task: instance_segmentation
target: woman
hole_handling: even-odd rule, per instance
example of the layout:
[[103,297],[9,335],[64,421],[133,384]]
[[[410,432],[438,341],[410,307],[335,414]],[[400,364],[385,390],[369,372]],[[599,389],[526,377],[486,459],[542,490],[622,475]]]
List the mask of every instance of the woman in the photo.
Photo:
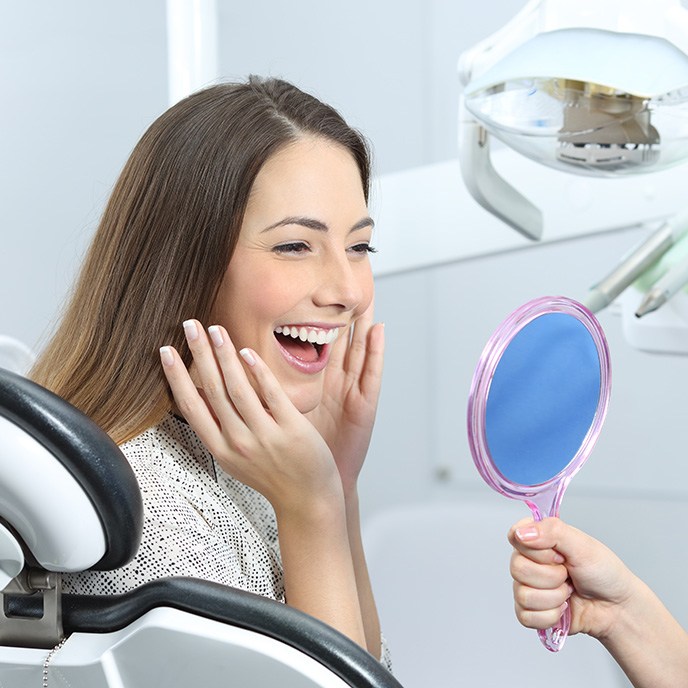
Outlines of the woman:
[[536,523],[527,518],[513,526],[509,533],[509,540],[514,548],[511,563],[516,614],[520,622],[527,627],[540,629],[552,627],[568,605],[571,612],[570,633],[586,633],[600,640],[621,667],[636,688],[671,688],[688,685],[688,636],[648,586],[633,574],[613,552],[595,539],[554,517]]
[[35,367],[31,376],[87,413],[119,443],[137,475],[144,500],[145,518],[142,544],[135,559],[121,570],[64,576],[66,590],[95,593],[119,593],[161,576],[188,575],[216,581],[282,600],[330,624],[381,657],[380,629],[361,544],[357,484],[371,435],[381,379],[383,348],[383,327],[372,323],[373,281],[368,257],[373,223],[367,212],[370,166],[366,143],[333,109],[282,80],[250,78],[247,83],[216,85],[184,99],[154,122],[133,151],[113,191],[60,326]]

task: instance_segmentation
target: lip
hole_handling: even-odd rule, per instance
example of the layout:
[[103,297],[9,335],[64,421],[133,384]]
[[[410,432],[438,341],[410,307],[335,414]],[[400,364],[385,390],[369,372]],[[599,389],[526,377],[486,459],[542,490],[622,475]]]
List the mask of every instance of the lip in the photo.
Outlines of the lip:
[[[304,361],[294,356],[282,346],[278,338],[274,337],[275,341],[284,359],[292,367],[303,374],[313,375],[321,372],[328,364],[332,344],[326,344],[320,345],[321,347],[318,359],[312,362]],[[321,323],[292,323],[289,325],[300,326],[315,329],[325,329],[329,330],[338,328],[343,329],[344,326]]]
[[275,339],[281,354],[288,364],[300,372],[308,374],[316,374],[320,372],[326,367],[329,360],[330,344],[322,345],[318,359],[312,362],[307,362],[295,357],[290,353]]

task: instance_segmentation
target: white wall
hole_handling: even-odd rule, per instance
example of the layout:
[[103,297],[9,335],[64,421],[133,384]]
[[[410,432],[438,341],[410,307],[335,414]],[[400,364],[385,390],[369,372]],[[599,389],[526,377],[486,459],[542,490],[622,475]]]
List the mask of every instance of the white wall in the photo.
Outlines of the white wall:
[[167,98],[164,0],[101,2],[66,0],[58,3],[47,0],[32,0],[20,3],[3,2],[0,8],[0,82],[4,88],[0,113],[0,234],[1,238],[0,307],[3,334],[14,336],[34,348],[59,308],[112,185],[131,148],[151,120],[166,107]]
[[250,72],[279,76],[293,81],[339,108],[349,121],[363,130],[374,144],[377,172],[384,173],[455,157],[457,133],[455,122],[458,105],[459,84],[456,67],[460,53],[501,26],[526,4],[525,0],[493,0],[483,9],[473,3],[456,0],[352,0],[337,4],[320,0],[230,2],[218,0],[220,11],[220,63],[223,76],[241,76]]

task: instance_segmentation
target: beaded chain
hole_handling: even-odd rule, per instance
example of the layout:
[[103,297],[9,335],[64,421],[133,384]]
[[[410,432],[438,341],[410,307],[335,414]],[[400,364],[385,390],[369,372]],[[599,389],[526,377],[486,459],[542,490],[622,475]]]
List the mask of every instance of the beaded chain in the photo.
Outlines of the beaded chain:
[[48,688],[48,676],[49,666],[52,659],[56,652],[60,650],[66,642],[67,638],[65,637],[48,653],[44,662],[43,667],[42,678],[43,676],[42,684],[42,688]]

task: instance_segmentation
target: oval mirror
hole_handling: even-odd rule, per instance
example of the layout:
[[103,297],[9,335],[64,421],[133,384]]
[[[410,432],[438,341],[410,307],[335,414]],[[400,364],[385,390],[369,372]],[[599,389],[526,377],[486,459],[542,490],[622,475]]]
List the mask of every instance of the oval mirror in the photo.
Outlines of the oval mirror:
[[[558,515],[564,492],[571,479],[588,457],[596,441],[606,414],[610,392],[610,359],[608,346],[601,327],[590,311],[580,304],[565,297],[543,297],[524,304],[507,317],[490,338],[480,358],[473,377],[468,404],[468,432],[469,446],[477,469],[488,485],[501,494],[526,502],[536,520]],[[570,613],[568,608],[556,626],[537,632],[546,648],[557,652],[563,645],[570,625]]]

